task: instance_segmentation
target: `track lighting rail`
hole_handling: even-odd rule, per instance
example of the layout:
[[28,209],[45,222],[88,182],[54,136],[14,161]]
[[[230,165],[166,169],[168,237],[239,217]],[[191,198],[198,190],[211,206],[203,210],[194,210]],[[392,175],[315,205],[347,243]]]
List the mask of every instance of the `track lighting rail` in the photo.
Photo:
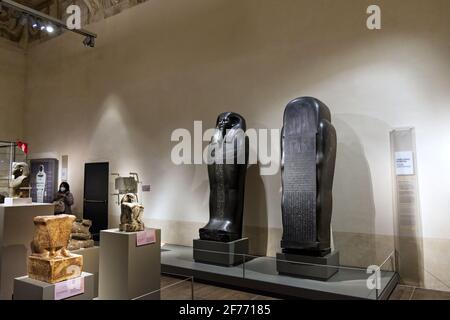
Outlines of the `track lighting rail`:
[[51,24],[60,28],[85,36],[85,38],[83,42],[85,46],[94,47],[95,41],[97,34],[96,34],[84,29],[70,29],[67,24],[60,20],[46,14],[23,5],[11,0],[0,0],[0,10],[2,6],[21,12],[36,19],[43,21],[47,21]]

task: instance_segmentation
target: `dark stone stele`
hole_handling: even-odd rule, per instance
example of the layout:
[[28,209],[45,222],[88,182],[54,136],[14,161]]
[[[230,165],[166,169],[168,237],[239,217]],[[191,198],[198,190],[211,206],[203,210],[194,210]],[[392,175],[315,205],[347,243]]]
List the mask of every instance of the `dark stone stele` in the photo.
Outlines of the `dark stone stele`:
[[[330,228],[332,212],[332,190],[336,153],[336,133],[331,121],[331,115],[327,106],[317,99],[310,97],[300,97],[289,102],[284,111],[282,135],[281,140],[282,162],[282,214],[283,234],[281,244],[282,254],[316,257],[326,257],[331,254],[330,241]],[[336,259],[320,259],[316,261],[336,261]]]
[[242,238],[244,197],[245,183],[249,149],[248,139],[245,134],[246,126],[245,119],[237,113],[225,112],[218,116],[216,124],[216,131],[208,147],[208,172],[210,187],[210,197],[209,201],[210,221],[199,231],[200,239],[193,240],[194,260],[198,262],[229,266],[240,264],[244,261],[244,254],[248,254],[249,238]]
[[[208,165],[208,172],[210,187],[210,196],[209,203],[210,219],[207,225],[199,230],[200,240],[206,240],[224,242],[231,242],[242,238],[243,211],[244,201],[244,192],[249,149],[248,140],[245,135],[246,125],[245,119],[241,115],[231,112],[226,112],[219,115],[216,124],[216,133],[209,145],[210,163]],[[230,156],[228,160],[226,159],[227,149]],[[229,163],[231,159],[233,163]]]

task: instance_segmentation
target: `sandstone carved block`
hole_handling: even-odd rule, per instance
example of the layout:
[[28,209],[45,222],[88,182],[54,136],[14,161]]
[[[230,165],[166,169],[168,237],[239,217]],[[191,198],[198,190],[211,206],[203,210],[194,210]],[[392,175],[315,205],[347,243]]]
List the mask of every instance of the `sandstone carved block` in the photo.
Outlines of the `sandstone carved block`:
[[28,276],[34,279],[50,283],[54,283],[81,276],[83,262],[83,257],[80,255],[71,254],[67,248],[73,223],[76,217],[72,215],[57,215],[55,216],[38,216],[34,218],[35,231],[31,246],[32,255],[28,259]]
[[91,234],[89,230],[92,225],[92,221],[87,219],[78,219],[73,222],[71,232],[70,239],[68,247],[68,250],[77,250],[83,248],[89,248],[94,246],[94,241]]

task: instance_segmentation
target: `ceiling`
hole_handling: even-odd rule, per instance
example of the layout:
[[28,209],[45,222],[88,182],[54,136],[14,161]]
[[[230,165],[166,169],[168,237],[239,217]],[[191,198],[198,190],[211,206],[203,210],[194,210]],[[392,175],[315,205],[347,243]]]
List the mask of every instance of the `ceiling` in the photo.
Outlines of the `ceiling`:
[[[17,2],[50,15],[59,19],[64,20],[66,15],[65,10],[69,5],[75,4],[80,6],[82,15],[82,26],[101,20],[119,13],[124,10],[148,0],[13,0]],[[60,31],[56,32],[50,36],[47,32],[34,29],[28,24],[24,25],[20,23],[21,14],[7,8],[3,8],[0,12],[0,36],[8,40],[16,43],[25,48],[32,42],[44,41],[52,37],[59,35]]]
[[[21,15],[20,13],[11,9],[3,7],[2,11],[0,11],[0,36],[14,42],[21,44],[22,46],[26,46],[29,42],[41,39],[42,38],[48,38],[48,35],[46,35],[37,30],[33,30],[30,25],[23,25],[19,22]],[[15,0],[16,2],[53,16],[57,16],[57,0]]]

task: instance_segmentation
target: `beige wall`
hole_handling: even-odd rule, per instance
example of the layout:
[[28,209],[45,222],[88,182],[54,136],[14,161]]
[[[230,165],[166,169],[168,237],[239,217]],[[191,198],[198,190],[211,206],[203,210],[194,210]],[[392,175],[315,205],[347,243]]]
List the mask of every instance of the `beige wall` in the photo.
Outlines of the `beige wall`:
[[15,44],[6,40],[0,39],[0,141],[13,141],[22,138],[23,128],[23,116],[26,74],[26,63],[25,52]]
[[[204,120],[204,127],[212,127],[218,113],[228,110],[239,112],[247,119],[248,128],[280,128],[285,105],[293,98],[306,95],[318,97],[330,107],[338,136],[338,150],[334,191],[334,208],[333,228],[337,235],[336,243],[345,254],[343,264],[364,265],[381,262],[393,247],[393,210],[389,131],[396,127],[412,126],[416,129],[418,166],[423,232],[424,238],[439,241],[440,248],[450,249],[450,216],[447,209],[450,205],[450,170],[448,164],[450,153],[450,79],[450,25],[448,21],[449,0],[377,1],[382,6],[383,28],[379,32],[365,29],[366,7],[374,1],[224,0],[153,0],[88,27],[100,35],[95,49],[83,49],[80,36],[67,34],[32,48],[28,55],[29,75],[26,98],[25,134],[36,156],[45,153],[69,156],[69,179],[76,196],[76,211],[82,211],[83,163],[91,161],[109,160],[111,172],[139,172],[143,181],[152,185],[152,192],[142,196],[148,223],[163,226],[163,241],[187,244],[196,236],[198,227],[208,220],[208,182],[205,165],[175,166],[170,161],[170,133],[177,128],[192,129],[194,120]],[[278,250],[281,231],[280,192],[280,175],[260,177],[257,167],[251,167],[248,173],[245,216],[248,229],[257,230],[257,252],[273,254]],[[444,274],[450,263],[448,253],[437,258],[435,248],[425,252],[433,274]],[[119,218],[119,209],[111,200],[110,211],[112,226]]]

